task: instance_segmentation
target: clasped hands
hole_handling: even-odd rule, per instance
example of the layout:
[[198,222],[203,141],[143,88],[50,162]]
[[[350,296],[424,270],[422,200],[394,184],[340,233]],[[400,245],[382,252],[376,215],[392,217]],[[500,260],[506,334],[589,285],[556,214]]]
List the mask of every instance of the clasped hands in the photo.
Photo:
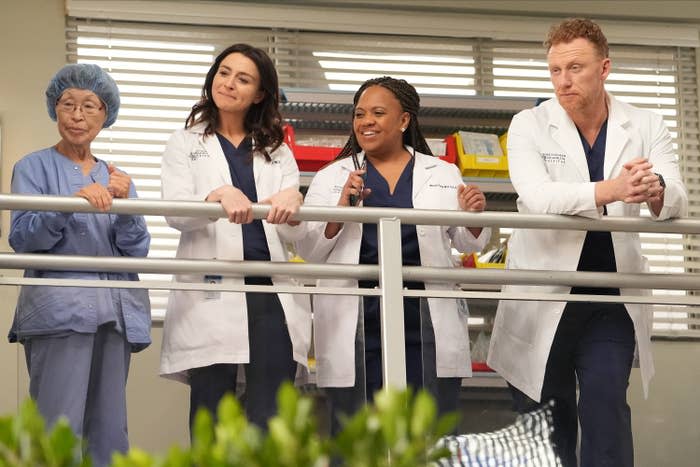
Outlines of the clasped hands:
[[616,187],[616,198],[626,203],[641,203],[645,202],[654,203],[658,203],[663,200],[664,188],[661,184],[658,176],[651,171],[653,165],[646,158],[636,158],[624,164],[621,173],[614,179]]
[[108,187],[98,183],[93,183],[82,188],[74,196],[85,198],[93,206],[102,211],[107,211],[111,208],[113,198],[128,198],[131,184],[131,178],[125,173],[117,169],[113,164],[109,164],[108,167],[109,176]]

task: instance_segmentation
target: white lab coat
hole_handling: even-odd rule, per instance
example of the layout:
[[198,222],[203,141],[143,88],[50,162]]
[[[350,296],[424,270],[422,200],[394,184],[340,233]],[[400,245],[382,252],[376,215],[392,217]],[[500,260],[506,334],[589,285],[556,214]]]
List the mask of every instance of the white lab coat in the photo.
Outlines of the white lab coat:
[[[249,353],[246,298],[243,292],[225,292],[213,297],[202,291],[171,291],[165,319],[160,371],[162,376],[186,382],[187,370],[219,363],[249,363]],[[192,128],[175,132],[168,141],[162,163],[162,199],[173,200],[203,201],[212,190],[232,183],[228,164],[217,137],[204,135],[204,125],[197,125]],[[242,225],[230,223],[227,219],[212,220],[204,217],[166,217],[168,224],[181,232],[177,253],[178,258],[230,260],[243,260]],[[299,172],[291,151],[284,144],[270,154],[271,160],[267,162],[262,154],[256,153],[253,159],[254,174],[259,202],[284,189],[299,186]],[[306,366],[311,336],[310,300],[307,294],[278,294],[285,316],[292,343],[294,360]],[[304,230],[284,225],[272,225],[263,220],[263,225],[272,261],[287,261],[287,253],[282,241],[293,242]],[[179,274],[174,279],[180,282],[204,283],[204,274]],[[297,283],[293,278],[272,274],[272,280],[275,285],[292,285]],[[239,284],[243,282],[242,277],[223,277],[223,284]]]
[[[575,125],[555,98],[535,108],[522,111],[514,117],[509,130],[508,145],[509,169],[512,182],[518,194],[518,210],[523,213],[576,215],[592,218],[601,218],[604,208],[596,208],[594,190],[595,182],[591,182],[583,147]],[[566,302],[500,301],[498,308],[490,345],[488,364],[512,384],[536,401],[540,399],[547,359]],[[660,115],[625,104],[609,95],[609,111],[604,169],[604,179],[611,179],[619,174],[624,163],[637,157],[647,157],[653,165],[653,171],[662,174],[666,182],[664,205],[656,221],[684,215],[687,204],[687,196],[680,174],[670,135]],[[510,238],[506,268],[513,269],[576,271],[586,232],[531,229],[516,229]],[[634,324],[639,361],[645,397],[654,372],[650,339],[652,319],[648,306],[627,304],[627,309]],[[612,232],[617,272],[637,273],[648,271],[646,258],[642,256],[639,234],[634,232]],[[570,293],[570,287],[556,286],[504,286],[503,292],[555,293],[564,294]],[[615,202],[607,205],[608,216],[640,216],[640,205]],[[622,288],[621,295],[650,294],[648,290]]]
[[[359,305],[359,296],[315,295],[314,300],[314,344],[317,367],[317,384],[321,387],[349,387],[355,383],[355,338]],[[467,315],[459,310],[455,299],[428,298],[428,304],[435,333],[437,377],[464,377],[471,376]],[[413,174],[413,207],[419,209],[458,210],[457,187],[463,182],[457,167],[434,157],[416,152]],[[362,235],[362,223],[346,223],[338,235],[331,239],[326,239],[324,233],[326,222],[310,222],[307,226],[311,232],[297,244],[298,251],[307,261],[358,265]],[[490,229],[484,228],[477,239],[464,227],[416,226],[422,266],[455,267],[455,262],[451,255],[451,246],[462,252],[480,251],[490,238]],[[306,196],[305,205],[336,206],[349,174],[354,168],[351,157],[329,164],[315,175]],[[339,287],[358,287],[357,280],[324,279],[318,281],[318,286]],[[426,290],[444,289],[449,290],[457,288],[455,283],[425,283]],[[360,163],[365,154],[359,153]],[[408,152],[413,153],[412,148],[407,147]]]

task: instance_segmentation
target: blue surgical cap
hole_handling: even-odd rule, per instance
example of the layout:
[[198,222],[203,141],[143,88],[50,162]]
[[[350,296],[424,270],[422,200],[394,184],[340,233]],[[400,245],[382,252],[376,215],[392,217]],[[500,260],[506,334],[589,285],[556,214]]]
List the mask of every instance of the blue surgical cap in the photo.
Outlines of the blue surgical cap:
[[114,80],[100,66],[93,64],[69,64],[60,69],[51,80],[46,90],[46,99],[48,114],[53,121],[57,121],[56,108],[56,103],[63,93],[70,88],[88,90],[94,92],[101,100],[106,108],[106,119],[102,128],[110,127],[116,121],[120,105],[119,90]]

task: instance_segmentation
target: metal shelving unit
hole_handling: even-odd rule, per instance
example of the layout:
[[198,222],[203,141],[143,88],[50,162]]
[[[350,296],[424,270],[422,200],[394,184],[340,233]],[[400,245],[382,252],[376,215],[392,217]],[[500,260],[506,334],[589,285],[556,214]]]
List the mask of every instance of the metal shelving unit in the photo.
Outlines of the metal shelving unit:
[[[463,130],[501,134],[505,132],[512,116],[519,111],[534,106],[534,99],[475,96],[426,96],[421,98],[421,106],[419,117],[422,128],[428,137],[443,136],[458,130]],[[349,92],[294,89],[287,89],[283,91],[285,99],[281,106],[281,111],[285,121],[292,124],[297,131],[315,130],[322,133],[346,133],[350,131],[353,93]]]

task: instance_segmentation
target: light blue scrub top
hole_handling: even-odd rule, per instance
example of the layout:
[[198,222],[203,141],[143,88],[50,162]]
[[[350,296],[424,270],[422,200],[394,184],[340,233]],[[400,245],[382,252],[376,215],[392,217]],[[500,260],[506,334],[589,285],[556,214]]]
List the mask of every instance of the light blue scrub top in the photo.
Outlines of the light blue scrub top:
[[[101,324],[114,323],[118,331],[124,333],[134,352],[150,345],[150,305],[147,290],[40,286],[23,286],[20,291],[13,324],[8,337],[11,342],[20,341],[32,336],[65,334],[69,332],[94,333]],[[150,238],[143,216],[108,214],[71,213],[28,211],[13,211],[9,241],[15,252],[68,255],[145,257],[148,253]],[[18,194],[57,195],[72,196],[83,187],[96,182],[107,187],[109,179],[108,165],[100,159],[88,175],[83,175],[81,167],[51,147],[28,155],[15,164],[12,180],[12,192]],[[32,270],[26,270],[23,277],[117,280],[138,280],[138,275],[133,273],[111,273]],[[136,191],[132,182],[129,198],[137,198]]]

